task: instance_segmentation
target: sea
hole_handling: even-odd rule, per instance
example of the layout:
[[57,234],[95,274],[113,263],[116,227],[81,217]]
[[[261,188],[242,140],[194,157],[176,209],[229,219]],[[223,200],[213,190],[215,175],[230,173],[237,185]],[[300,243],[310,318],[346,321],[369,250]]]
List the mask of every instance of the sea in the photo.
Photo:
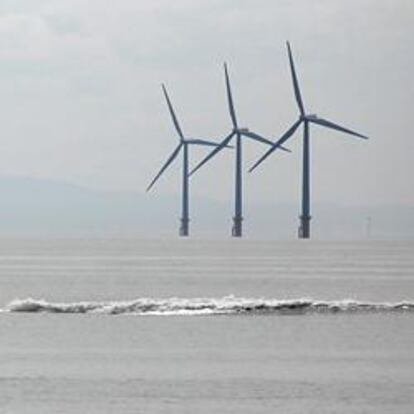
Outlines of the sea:
[[126,239],[14,239],[0,239],[0,414],[102,414],[169,413],[226,414],[235,413],[414,414],[414,242],[374,241],[355,242],[218,240],[176,239],[150,240]]

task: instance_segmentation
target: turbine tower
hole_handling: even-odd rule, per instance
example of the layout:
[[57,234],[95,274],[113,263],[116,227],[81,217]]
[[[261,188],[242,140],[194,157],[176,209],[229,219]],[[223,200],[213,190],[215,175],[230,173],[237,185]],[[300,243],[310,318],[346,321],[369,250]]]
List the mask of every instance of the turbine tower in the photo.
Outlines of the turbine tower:
[[311,218],[310,211],[310,145],[309,124],[315,124],[355,136],[364,139],[368,139],[368,137],[325,119],[321,118],[314,114],[306,114],[294,65],[290,44],[287,41],[287,47],[295,97],[299,111],[299,118],[282,136],[279,140],[275,142],[272,146],[249,170],[251,172],[267,158],[272,153],[291,137],[303,122],[303,152],[302,191],[302,205],[298,235],[301,238],[307,239],[310,238],[310,222]]
[[208,146],[218,146],[219,144],[209,141],[201,139],[187,138],[184,135],[178,121],[164,84],[163,83],[162,88],[172,120],[179,137],[179,143],[147,188],[148,192],[164,172],[179,154],[182,149],[183,153],[182,187],[182,210],[181,223],[179,233],[180,236],[189,236],[189,173],[189,146],[193,145]]
[[[232,129],[228,136],[224,138],[222,142],[213,150],[192,170],[190,176],[194,173],[219,152],[230,143],[233,137],[236,137],[235,177],[235,211],[233,219],[232,236],[235,237],[242,237],[242,223],[243,219],[242,208],[242,137],[247,137],[265,144],[273,145],[273,142],[245,128],[240,128],[237,121],[232,95],[230,81],[228,73],[227,65],[225,62],[224,66],[226,87],[229,110],[232,123]],[[279,147],[283,150],[291,152],[285,148]]]

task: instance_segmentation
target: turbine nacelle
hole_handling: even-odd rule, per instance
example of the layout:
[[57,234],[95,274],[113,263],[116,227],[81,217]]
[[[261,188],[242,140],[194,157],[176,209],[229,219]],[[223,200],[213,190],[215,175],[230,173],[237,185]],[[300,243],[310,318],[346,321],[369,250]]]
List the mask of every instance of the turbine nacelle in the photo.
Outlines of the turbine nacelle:
[[306,114],[304,113],[299,115],[299,119],[301,122],[306,121],[311,121],[319,119],[317,114]]
[[248,128],[244,128],[234,127],[233,130],[234,133],[238,133],[242,134],[244,133],[248,133],[250,132]]

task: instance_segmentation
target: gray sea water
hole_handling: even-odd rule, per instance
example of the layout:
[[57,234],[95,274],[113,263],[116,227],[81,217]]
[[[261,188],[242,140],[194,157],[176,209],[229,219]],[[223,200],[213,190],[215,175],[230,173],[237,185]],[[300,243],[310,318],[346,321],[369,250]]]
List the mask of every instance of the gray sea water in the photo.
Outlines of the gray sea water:
[[414,413],[414,242],[255,242],[243,240],[212,241],[190,240],[73,240],[0,240],[0,412],[9,414],[86,413],[90,414],[159,413],[405,413]]

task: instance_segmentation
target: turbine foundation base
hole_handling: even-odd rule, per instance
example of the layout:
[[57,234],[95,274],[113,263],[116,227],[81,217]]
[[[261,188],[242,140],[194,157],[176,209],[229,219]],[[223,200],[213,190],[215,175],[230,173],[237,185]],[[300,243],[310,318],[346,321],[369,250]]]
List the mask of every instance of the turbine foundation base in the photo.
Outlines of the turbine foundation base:
[[189,236],[189,222],[190,220],[186,218],[182,218],[181,221],[180,229],[179,230],[179,234],[181,237],[185,237]]
[[233,218],[232,237],[242,237],[242,225],[243,217],[240,217],[236,216],[234,217]]
[[298,237],[301,239],[309,239],[310,237],[310,224],[311,216],[300,216],[300,225],[298,229]]

